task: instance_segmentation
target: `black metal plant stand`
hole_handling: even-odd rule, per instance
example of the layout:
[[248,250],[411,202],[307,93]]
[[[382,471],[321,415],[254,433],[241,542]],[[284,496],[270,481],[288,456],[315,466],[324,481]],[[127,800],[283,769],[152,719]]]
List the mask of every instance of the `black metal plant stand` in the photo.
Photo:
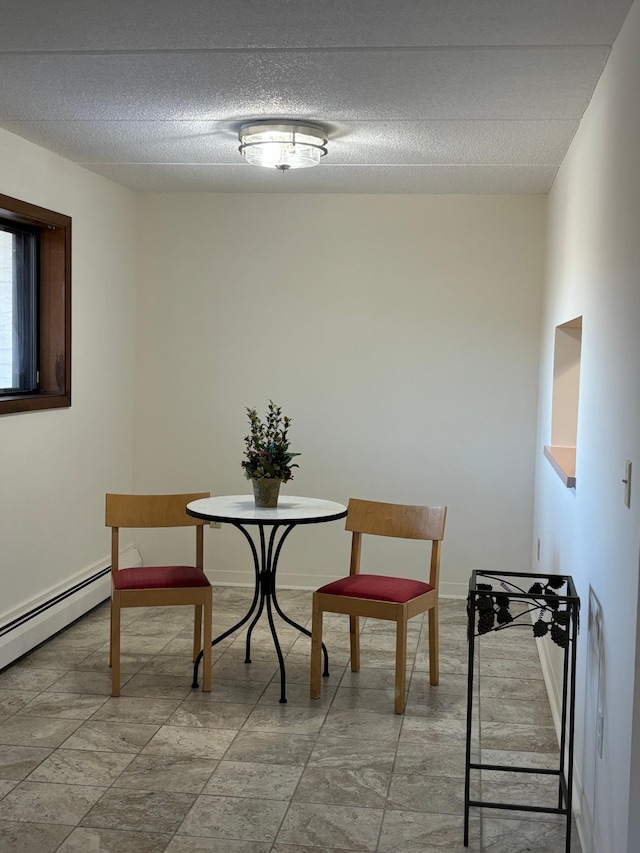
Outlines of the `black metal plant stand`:
[[[555,576],[506,572],[494,573],[477,570],[472,572],[467,601],[469,650],[465,776],[464,845],[469,843],[469,807],[501,809],[562,815],[566,817],[566,836],[565,853],[570,853],[571,836],[575,693],[576,689],[576,653],[580,603],[571,577],[562,575]],[[538,611],[538,621],[531,626],[535,637],[547,636],[564,650],[559,768],[555,769],[543,769],[481,763],[481,753],[477,762],[471,761],[471,748],[475,639],[483,634],[529,625],[530,613]],[[476,800],[470,798],[470,773],[472,769],[558,776],[558,807],[547,807]],[[521,601],[532,605],[522,613],[511,614],[509,604]],[[529,579],[533,582],[527,590],[519,585],[527,585]]]

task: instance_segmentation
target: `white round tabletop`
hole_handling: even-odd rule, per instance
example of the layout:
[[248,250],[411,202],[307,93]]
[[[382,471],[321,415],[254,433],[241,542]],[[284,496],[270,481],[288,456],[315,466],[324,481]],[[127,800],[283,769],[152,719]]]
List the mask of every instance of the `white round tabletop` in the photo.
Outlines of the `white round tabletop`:
[[345,517],[347,513],[347,507],[339,503],[315,498],[284,495],[280,495],[277,507],[273,508],[256,507],[253,495],[233,495],[231,496],[217,496],[200,499],[189,503],[186,508],[189,515],[210,521],[225,522],[237,522],[248,524],[316,523],[335,520]]

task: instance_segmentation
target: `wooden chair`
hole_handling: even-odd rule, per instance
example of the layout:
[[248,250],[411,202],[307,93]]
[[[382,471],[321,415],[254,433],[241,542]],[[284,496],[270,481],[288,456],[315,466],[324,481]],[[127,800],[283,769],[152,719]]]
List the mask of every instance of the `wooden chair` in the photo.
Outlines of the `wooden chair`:
[[[203,650],[203,691],[211,691],[212,590],[211,585],[203,570],[203,528],[206,522],[187,515],[185,510],[187,503],[200,498],[211,497],[208,492],[188,494],[162,495],[138,495],[106,494],[106,526],[112,527],[111,550],[111,572],[112,584],[111,607],[110,662],[112,670],[112,696],[120,696],[120,609],[126,607],[195,605],[193,659]],[[182,526],[195,526],[196,542],[195,565],[139,567],[119,570],[119,528],[168,528]]]
[[[359,616],[396,621],[395,712],[401,715],[405,707],[406,673],[407,621],[414,616],[428,611],[430,683],[436,685],[439,679],[438,662],[438,588],[441,545],[444,535],[447,508],[400,505],[351,499],[348,506],[345,529],[352,532],[350,575],[317,589],[313,596],[310,688],[310,698],[319,698],[321,688],[321,653],[323,612],[345,613],[350,616],[351,671],[358,672],[360,668]],[[362,534],[368,534],[409,539],[431,540],[429,583],[416,580],[360,573],[360,562]]]

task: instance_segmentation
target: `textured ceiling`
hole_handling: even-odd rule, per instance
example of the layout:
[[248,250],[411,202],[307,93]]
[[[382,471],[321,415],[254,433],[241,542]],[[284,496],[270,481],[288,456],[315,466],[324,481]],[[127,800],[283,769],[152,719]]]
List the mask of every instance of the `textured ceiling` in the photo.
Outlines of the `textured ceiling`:
[[[0,0],[0,126],[128,187],[142,191],[413,193],[546,193],[591,96],[632,0],[349,0],[318,3],[304,0],[89,0]],[[239,155],[237,133],[241,123],[263,119],[294,119],[322,124],[329,133],[329,152],[318,167],[284,174],[247,165]]]

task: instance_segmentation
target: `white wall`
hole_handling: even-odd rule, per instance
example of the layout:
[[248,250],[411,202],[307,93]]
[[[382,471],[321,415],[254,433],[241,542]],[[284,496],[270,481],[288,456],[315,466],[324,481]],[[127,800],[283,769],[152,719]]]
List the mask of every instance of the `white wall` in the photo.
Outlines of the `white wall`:
[[[2,415],[0,424],[0,626],[55,590],[62,590],[108,557],[109,537],[104,525],[104,495],[107,490],[130,490],[132,479],[135,295],[137,267],[135,195],[7,132],[0,131],[0,187],[3,193],[72,216],[72,407],[65,409]],[[13,655],[27,649],[16,646]],[[0,666],[7,662],[0,652]]]
[[[640,172],[638,156],[640,149],[640,5],[636,2],[619,37],[589,107],[557,177],[549,201],[547,289],[543,325],[534,535],[541,538],[540,570],[572,574],[582,600],[582,627],[579,640],[578,739],[576,758],[579,786],[580,826],[585,853],[636,853],[640,848],[640,819],[637,806],[640,789],[640,711],[634,715],[634,676],[637,672],[637,624],[640,515],[640,343]],[[542,446],[550,441],[554,326],[583,315],[582,351],[577,446],[576,490],[566,490],[542,453]],[[601,603],[603,619],[601,692],[605,726],[602,759],[596,751],[596,710],[598,687],[598,654],[588,654],[588,602],[590,586]],[[638,469],[631,508],[624,507],[622,478],[629,458]]]
[[[153,195],[142,197],[140,213],[141,263],[135,473],[137,491],[209,489],[215,494],[250,492],[240,467],[247,428],[245,405],[263,410],[271,397],[291,416],[293,449],[301,451],[300,470],[284,491],[346,502],[350,496],[401,502],[448,504],[449,520],[443,555],[443,593],[464,594],[472,567],[529,570],[531,554],[532,504],[545,201],[541,196],[411,196]],[[281,561],[281,583],[311,587],[344,571],[349,544],[341,522],[321,528],[300,528],[290,536]],[[207,534],[208,570],[215,581],[250,583],[249,551],[236,530],[224,528]],[[411,572],[402,559],[387,567],[390,573]],[[376,542],[380,565],[389,542]]]

